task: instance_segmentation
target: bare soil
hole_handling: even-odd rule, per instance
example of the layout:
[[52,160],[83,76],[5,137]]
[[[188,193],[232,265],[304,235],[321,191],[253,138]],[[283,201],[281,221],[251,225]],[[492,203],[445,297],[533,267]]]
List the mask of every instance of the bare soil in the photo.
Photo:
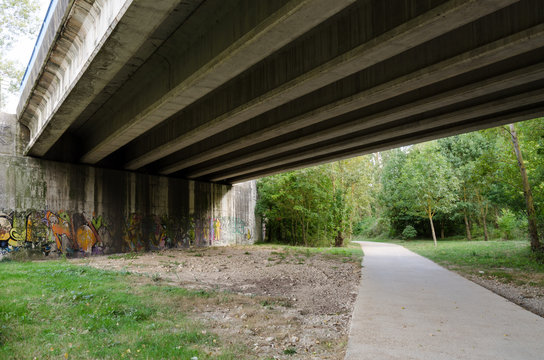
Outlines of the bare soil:
[[73,261],[104,269],[126,271],[142,275],[142,281],[161,283],[192,289],[212,290],[223,296],[192,300],[176,305],[185,308],[193,319],[203,322],[206,328],[219,335],[228,346],[245,345],[248,358],[271,359],[344,359],[351,317],[361,275],[360,259],[344,256],[274,247],[248,246],[244,247],[216,247],[181,250],[175,249],[149,253],[100,256]]

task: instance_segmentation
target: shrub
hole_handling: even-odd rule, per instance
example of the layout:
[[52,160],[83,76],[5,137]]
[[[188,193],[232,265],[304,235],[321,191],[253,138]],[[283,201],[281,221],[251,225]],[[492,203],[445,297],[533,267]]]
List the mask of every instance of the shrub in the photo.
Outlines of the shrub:
[[402,233],[402,237],[405,239],[412,239],[416,237],[417,236],[417,232],[415,228],[413,226],[409,225],[407,226],[406,226]]
[[514,238],[514,233],[517,227],[517,219],[515,214],[511,210],[507,209],[501,209],[501,215],[498,217],[497,222],[501,237],[506,240]]

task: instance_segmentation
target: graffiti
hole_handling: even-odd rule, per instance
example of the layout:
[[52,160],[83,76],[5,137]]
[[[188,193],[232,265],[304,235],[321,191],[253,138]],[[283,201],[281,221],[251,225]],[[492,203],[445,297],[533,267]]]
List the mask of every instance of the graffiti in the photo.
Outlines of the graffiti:
[[78,257],[117,251],[134,252],[179,247],[219,245],[225,245],[251,242],[252,233],[246,222],[241,219],[229,217],[197,217],[191,216],[173,219],[166,216],[144,216],[138,213],[132,213],[126,216],[117,218],[116,222],[107,219],[102,215],[78,213],[61,211],[32,211],[26,214],[6,213],[0,212],[0,253],[6,253],[22,249],[34,249],[45,255],[55,253]]
[[[28,214],[24,220],[17,222],[25,225],[18,228],[15,223],[17,218],[14,214],[8,215],[0,215],[0,251],[4,253],[14,251],[23,248],[38,249],[45,255],[54,252],[76,255],[88,255],[92,253],[100,254],[104,244],[93,222],[98,224],[94,218],[88,221],[85,215],[76,213],[71,215],[64,211],[55,212],[47,211],[33,211]],[[102,223],[98,229],[104,229]]]
[[221,239],[221,224],[220,219],[215,219],[213,229],[214,229],[213,240],[216,241],[220,241]]

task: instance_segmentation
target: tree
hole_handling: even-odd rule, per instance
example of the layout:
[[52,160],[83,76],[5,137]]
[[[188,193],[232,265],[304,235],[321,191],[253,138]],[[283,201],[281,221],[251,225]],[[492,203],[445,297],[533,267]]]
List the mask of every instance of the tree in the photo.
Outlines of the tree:
[[319,166],[272,176],[261,179],[258,183],[259,197],[257,204],[257,213],[264,219],[267,229],[267,236],[270,241],[287,242],[293,244],[301,244],[306,246],[327,245],[342,246],[345,238],[351,236],[353,224],[357,222],[365,215],[370,213],[370,201],[369,190],[371,185],[372,171],[371,157],[360,157]]
[[523,158],[520,149],[519,142],[514,124],[509,124],[509,131],[521,176],[523,185],[523,191],[527,209],[529,232],[531,243],[531,247],[534,252],[542,249],[538,235],[537,222],[532,193],[527,174]]
[[457,213],[462,215],[465,227],[466,238],[472,241],[472,216],[478,206],[477,195],[481,192],[478,188],[480,182],[480,178],[475,176],[478,165],[478,160],[482,155],[485,150],[489,148],[489,143],[480,131],[466,134],[454,136],[438,140],[438,144],[442,153],[451,165],[454,172],[459,181],[459,190],[458,199],[455,208]]
[[[29,36],[35,34],[39,26],[39,20],[36,14],[39,8],[39,4],[37,0],[0,0],[0,84],[7,83],[9,92],[14,93],[18,91],[20,81],[24,72],[24,65],[12,60],[6,58],[5,54],[12,48],[14,43],[22,36]],[[2,94],[0,94],[0,99],[2,98]],[[0,106],[4,106],[2,102]],[[0,85],[0,92],[2,91]]]
[[407,163],[402,175],[403,189],[404,196],[407,202],[413,204],[410,209],[414,214],[428,218],[431,229],[433,240],[436,247],[437,241],[433,219],[437,212],[448,214],[454,209],[459,183],[450,165],[446,160],[435,143],[431,142],[415,147],[409,155]]

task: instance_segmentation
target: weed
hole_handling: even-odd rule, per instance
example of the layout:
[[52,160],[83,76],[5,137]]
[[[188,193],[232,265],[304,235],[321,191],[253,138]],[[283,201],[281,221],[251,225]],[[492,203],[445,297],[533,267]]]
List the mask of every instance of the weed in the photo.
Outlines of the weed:
[[108,259],[121,259],[128,260],[135,259],[141,256],[142,255],[141,253],[131,252],[132,253],[114,254],[110,255],[109,254]]
[[297,354],[297,352],[295,348],[291,347],[290,347],[286,349],[285,349],[283,353],[286,355],[292,355]]

